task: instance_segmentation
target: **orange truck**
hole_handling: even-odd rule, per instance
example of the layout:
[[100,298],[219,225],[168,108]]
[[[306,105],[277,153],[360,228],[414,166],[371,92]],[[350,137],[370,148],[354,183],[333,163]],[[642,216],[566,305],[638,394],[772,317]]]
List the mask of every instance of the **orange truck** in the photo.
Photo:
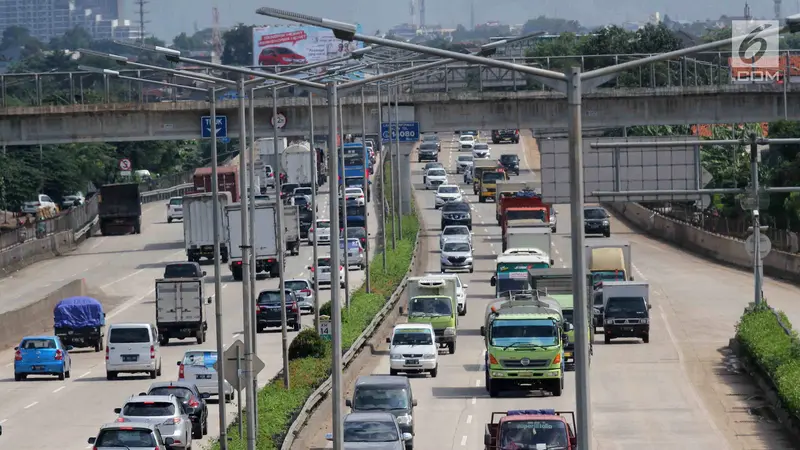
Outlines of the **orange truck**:
[[484,438],[484,450],[537,449],[577,450],[577,437],[575,433],[575,422],[574,411],[556,411],[552,409],[541,409],[537,410],[512,410],[505,412],[492,412],[491,422],[486,424]]
[[535,226],[550,226],[550,206],[542,202],[541,196],[532,191],[520,191],[510,196],[500,198],[499,219],[500,225],[502,229],[502,235],[505,236],[507,227],[520,226],[532,227]]

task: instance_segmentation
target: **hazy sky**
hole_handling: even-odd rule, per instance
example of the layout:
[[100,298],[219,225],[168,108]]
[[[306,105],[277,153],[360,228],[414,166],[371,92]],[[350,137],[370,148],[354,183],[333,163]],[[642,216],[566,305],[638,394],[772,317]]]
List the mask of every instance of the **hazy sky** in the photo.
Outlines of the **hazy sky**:
[[[192,32],[196,26],[201,29],[212,24],[212,7],[217,6],[220,12],[220,26],[225,27],[241,22],[248,24],[261,24],[280,23],[254,13],[258,7],[268,6],[323,16],[341,21],[362,23],[366,32],[371,33],[378,29],[385,31],[392,26],[411,20],[409,1],[363,0],[151,0],[148,5],[148,31],[168,41],[181,32]],[[541,15],[574,19],[589,25],[645,20],[656,11],[676,19],[692,20],[718,17],[723,14],[742,15],[744,2],[725,0],[536,0],[472,0],[475,4],[475,21],[479,23],[496,20],[509,24],[524,23],[527,19]],[[426,23],[453,27],[458,24],[470,25],[470,0],[426,0]],[[770,18],[773,14],[773,2],[768,0],[757,0],[750,3],[753,16]],[[799,0],[783,1],[784,15],[797,13]],[[126,0],[127,18],[134,18],[134,0]]]

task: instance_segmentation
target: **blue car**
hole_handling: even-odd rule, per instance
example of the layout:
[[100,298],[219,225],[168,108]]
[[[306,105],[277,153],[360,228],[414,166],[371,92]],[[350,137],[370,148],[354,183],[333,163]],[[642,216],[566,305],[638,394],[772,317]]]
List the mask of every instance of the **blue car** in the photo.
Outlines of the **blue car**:
[[70,377],[71,359],[68,352],[72,350],[72,346],[65,346],[57,336],[31,336],[23,338],[19,346],[15,348],[14,375],[15,381],[23,381],[30,375],[56,375],[60,381]]

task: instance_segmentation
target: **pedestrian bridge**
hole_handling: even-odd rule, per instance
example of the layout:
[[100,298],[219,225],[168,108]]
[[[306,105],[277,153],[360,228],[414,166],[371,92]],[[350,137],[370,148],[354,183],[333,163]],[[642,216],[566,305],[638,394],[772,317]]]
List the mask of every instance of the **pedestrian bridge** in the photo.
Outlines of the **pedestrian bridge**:
[[[800,90],[797,86],[767,85],[722,85],[701,87],[602,89],[584,95],[582,115],[584,127],[598,128],[642,125],[762,122],[780,119],[800,120]],[[24,106],[0,108],[0,145],[22,145],[153,140],[192,140],[201,136],[201,117],[209,115],[209,103],[205,101],[179,101],[155,103],[122,103],[50,106]],[[507,92],[417,93],[400,95],[399,121],[418,121],[423,132],[451,132],[456,129],[528,128],[538,130],[561,130],[567,127],[567,103],[564,94],[545,91]],[[309,101],[307,97],[278,98],[278,111],[287,118],[279,134],[288,137],[308,136],[310,126]],[[362,126],[361,97],[341,97],[345,133],[360,133]],[[256,137],[272,136],[272,99],[255,99]],[[227,116],[228,137],[238,138],[237,100],[217,102],[217,114]],[[328,129],[327,109],[322,98],[315,98],[313,106],[315,134],[326,134]],[[365,99],[367,133],[376,133],[378,129],[377,97],[369,94]]]

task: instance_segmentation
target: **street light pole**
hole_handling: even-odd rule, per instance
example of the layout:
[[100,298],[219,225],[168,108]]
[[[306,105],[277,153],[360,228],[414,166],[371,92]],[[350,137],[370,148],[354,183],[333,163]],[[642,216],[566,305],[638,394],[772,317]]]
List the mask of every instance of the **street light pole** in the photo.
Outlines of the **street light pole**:
[[380,145],[380,150],[379,154],[381,167],[380,180],[381,184],[380,189],[380,197],[376,199],[374,205],[378,202],[380,203],[380,213],[382,224],[380,232],[381,233],[382,243],[383,273],[387,273],[387,265],[386,228],[386,218],[387,212],[385,206],[385,155],[382,134],[382,116],[381,93],[381,85],[379,81],[377,84],[377,122],[378,138],[375,145]]
[[394,109],[395,113],[395,134],[396,164],[394,165],[397,190],[397,203],[396,207],[398,226],[398,235],[401,240],[403,239],[403,235],[402,222],[403,218],[402,201],[402,182],[400,174],[400,159],[401,153],[399,136],[400,132],[399,127],[399,101],[400,87],[395,85],[395,105]]
[[[248,193],[249,207],[249,222],[250,232],[249,237],[251,245],[250,260],[251,265],[250,278],[251,287],[250,298],[251,322],[251,346],[253,355],[257,355],[257,336],[256,329],[257,314],[255,314],[256,300],[257,294],[256,284],[255,223],[255,198],[256,194],[255,169],[255,122],[254,89],[250,87],[249,106],[249,112],[248,116],[250,133],[247,147],[244,146],[244,138],[240,139],[243,148],[249,147],[248,153],[249,159],[249,170],[248,177],[250,181],[250,188]],[[248,405],[248,411],[252,411],[256,426],[258,421],[257,416],[258,403],[257,401],[252,405]],[[257,392],[257,374],[253,373],[251,386],[254,392]]]
[[272,91],[273,103],[273,118],[274,164],[278,175],[275,182],[276,188],[276,221],[278,252],[279,278],[279,291],[281,306],[281,336],[283,371],[283,383],[286,390],[290,389],[290,377],[288,359],[288,339],[284,265],[286,252],[284,234],[285,228],[283,224],[283,202],[280,198],[281,188],[281,183],[280,176],[283,172],[282,161],[282,157],[278,150],[278,129],[277,88],[273,87]]
[[315,329],[319,331],[319,325],[320,317],[319,310],[318,249],[317,241],[316,237],[318,232],[317,227],[317,192],[319,187],[317,168],[317,153],[314,141],[314,121],[313,92],[308,92],[309,104],[310,128],[309,133],[310,153],[312,180],[312,193],[311,197],[312,219],[312,229],[315,229],[314,237],[311,241],[313,249],[312,264],[314,276],[314,282],[313,286],[314,296],[314,323]]
[[[368,164],[368,158],[366,144],[366,119],[364,89],[362,85],[361,92],[361,105],[362,127],[362,145],[364,156],[364,163],[365,167],[363,180],[365,194],[365,200],[372,200],[371,199],[370,181],[366,167]],[[366,244],[364,249],[366,262],[365,267],[365,289],[366,293],[371,293],[370,274],[370,264],[369,243],[370,239],[368,214],[366,206],[367,202],[365,201],[365,234],[367,235]],[[370,195],[366,195],[367,191]]]
[[[752,211],[752,222],[754,245],[753,253],[754,261],[754,302],[757,306],[762,302],[763,262],[760,253],[760,235],[761,231],[760,222],[760,202],[758,164],[758,145],[755,134],[750,134],[750,155],[751,177],[751,184],[753,200],[754,205]],[[784,83],[789,82],[785,78]]]
[[396,194],[396,181],[395,168],[397,161],[394,155],[394,143],[392,139],[392,132],[395,128],[392,118],[391,98],[392,96],[392,87],[387,84],[387,110],[388,138],[387,140],[388,148],[387,154],[389,163],[389,169],[391,176],[391,184],[389,187],[391,191],[391,203],[390,207],[391,217],[392,249],[395,250],[397,242],[397,214],[396,209],[397,205]]
[[[347,226],[348,226],[345,194],[346,186],[346,165],[344,159],[344,147],[345,143],[344,124],[344,120],[341,103],[338,103],[338,108],[334,112],[335,115],[338,109],[339,120],[339,127],[342,145],[340,155],[341,173],[342,171],[341,182],[341,193],[337,195],[338,201],[341,206],[341,214],[343,250],[344,269],[345,289],[344,287],[345,304],[348,309],[350,307],[349,282],[349,251]],[[340,246],[339,241],[334,242],[332,239],[331,246]]]

